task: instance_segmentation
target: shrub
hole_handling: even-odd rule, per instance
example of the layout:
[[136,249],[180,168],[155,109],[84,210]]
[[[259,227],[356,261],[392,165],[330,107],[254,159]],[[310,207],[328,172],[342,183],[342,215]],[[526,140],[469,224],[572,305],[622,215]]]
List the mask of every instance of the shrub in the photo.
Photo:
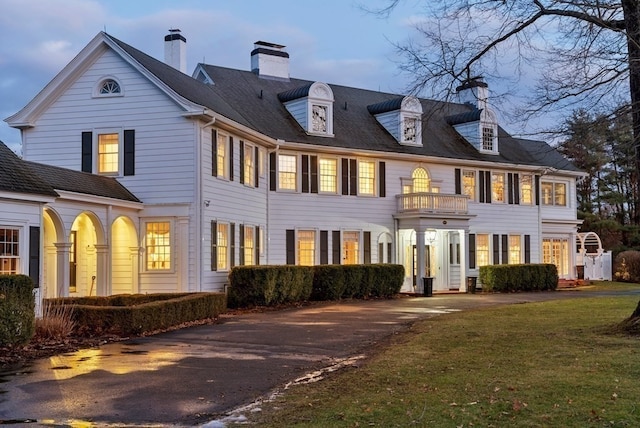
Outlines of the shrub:
[[73,311],[72,306],[63,304],[59,302],[45,301],[43,303],[43,314],[41,318],[36,319],[35,326],[35,332],[36,336],[46,339],[61,339],[69,336],[72,334],[76,324],[73,318]]
[[31,277],[24,275],[0,275],[0,345],[17,345],[28,343],[34,335],[35,327],[35,301],[33,293],[33,283]]
[[552,264],[520,264],[516,265],[490,265],[480,267],[480,274],[479,278],[482,285],[483,291],[494,292],[535,291],[556,290],[558,281],[557,267]]
[[339,265],[320,265],[312,268],[313,274],[313,291],[311,297],[312,300],[320,301],[329,300],[337,300],[342,298],[345,290],[345,266]]
[[628,251],[623,251],[616,256],[614,263],[614,276],[617,281],[630,282],[636,283],[640,282],[640,251],[634,251],[630,250]]
[[313,275],[310,267],[287,265],[271,265],[269,266],[238,266],[233,268],[229,274],[228,303],[229,307],[241,307],[273,305],[291,302],[308,300],[311,296],[313,284]]

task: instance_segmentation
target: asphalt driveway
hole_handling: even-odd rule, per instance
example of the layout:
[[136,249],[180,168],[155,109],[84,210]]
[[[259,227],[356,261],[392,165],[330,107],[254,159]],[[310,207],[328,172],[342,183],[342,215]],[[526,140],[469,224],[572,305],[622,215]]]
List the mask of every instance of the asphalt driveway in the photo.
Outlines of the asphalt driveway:
[[222,419],[237,408],[248,404],[299,378],[315,375],[321,370],[366,356],[368,350],[387,337],[405,329],[416,320],[447,313],[495,305],[518,303],[595,295],[574,291],[560,291],[544,293],[436,295],[432,297],[404,297],[390,300],[333,302],[283,310],[222,316],[218,324],[193,327],[143,338],[134,339],[37,361],[19,372],[0,374],[0,423],[20,422],[26,426],[52,425],[65,426],[81,421],[92,422],[98,426],[195,426]]

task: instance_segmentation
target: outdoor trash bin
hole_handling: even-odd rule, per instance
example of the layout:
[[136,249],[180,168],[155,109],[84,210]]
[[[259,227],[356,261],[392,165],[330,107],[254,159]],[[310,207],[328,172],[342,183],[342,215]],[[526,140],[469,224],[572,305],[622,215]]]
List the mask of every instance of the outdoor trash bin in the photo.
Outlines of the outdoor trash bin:
[[477,277],[467,277],[467,292],[470,293],[475,294],[476,291]]
[[423,290],[424,296],[429,297],[433,296],[433,277],[424,277],[423,280]]

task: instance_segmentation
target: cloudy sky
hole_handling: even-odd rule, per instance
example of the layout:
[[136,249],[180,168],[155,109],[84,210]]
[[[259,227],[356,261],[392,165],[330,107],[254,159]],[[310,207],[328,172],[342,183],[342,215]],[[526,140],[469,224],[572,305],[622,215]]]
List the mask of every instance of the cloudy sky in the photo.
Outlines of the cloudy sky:
[[[187,40],[188,72],[192,71],[198,62],[248,70],[250,66],[250,52],[255,41],[260,40],[286,45],[291,58],[291,76],[301,78],[382,91],[404,93],[408,81],[399,73],[392,43],[404,40],[411,34],[411,22],[419,8],[420,0],[406,0],[386,19],[363,11],[361,3],[371,8],[388,4],[388,0],[323,0],[319,2],[304,0],[9,0],[0,0],[0,27],[3,33],[0,45],[0,119],[4,119],[19,111],[100,31],[104,31],[156,58],[164,59],[163,39],[170,28],[179,28]],[[0,139],[19,153],[20,133],[2,121],[0,125]]]

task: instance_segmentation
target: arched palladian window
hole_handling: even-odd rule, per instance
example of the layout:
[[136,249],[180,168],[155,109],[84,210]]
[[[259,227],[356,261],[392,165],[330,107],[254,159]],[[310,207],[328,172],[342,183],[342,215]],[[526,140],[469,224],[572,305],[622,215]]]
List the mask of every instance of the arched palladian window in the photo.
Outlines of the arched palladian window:
[[421,193],[430,192],[430,179],[427,172],[424,168],[418,167],[412,172],[413,186],[413,193]]

